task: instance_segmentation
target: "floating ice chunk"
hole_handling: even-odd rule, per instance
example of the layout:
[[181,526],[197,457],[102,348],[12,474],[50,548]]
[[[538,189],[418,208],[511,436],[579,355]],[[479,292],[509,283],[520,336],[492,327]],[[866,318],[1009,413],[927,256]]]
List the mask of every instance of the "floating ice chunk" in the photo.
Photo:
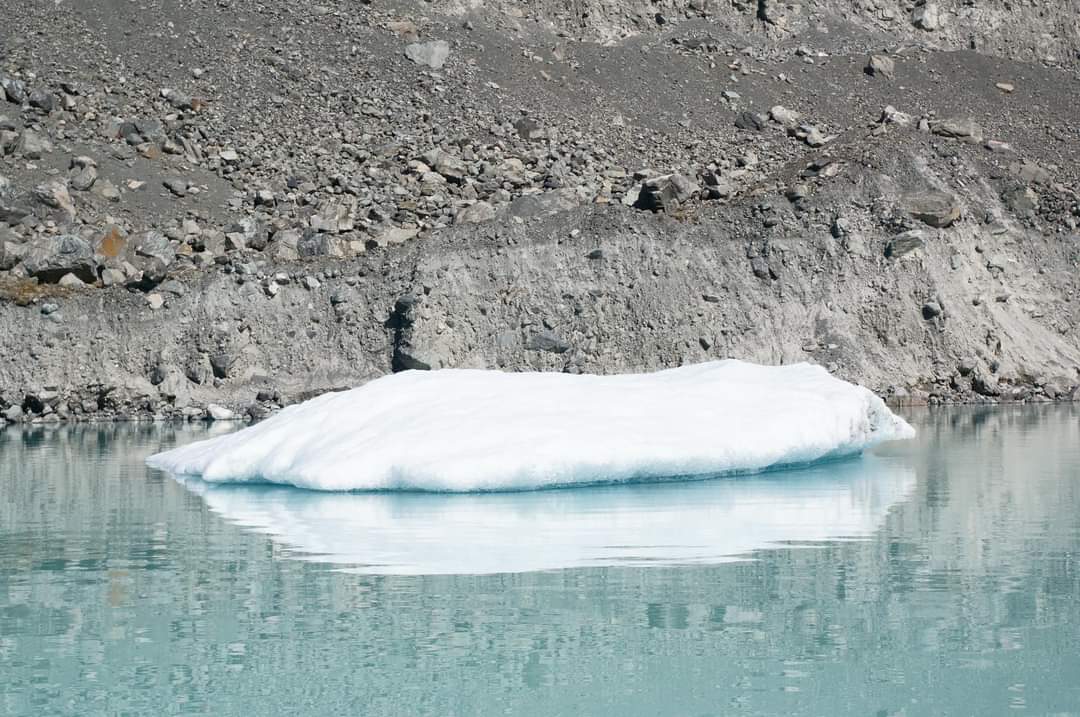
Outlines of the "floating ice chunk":
[[646,374],[605,376],[471,370],[411,371],[380,378],[356,389],[325,395],[287,408],[270,419],[236,433],[209,439],[152,456],[147,464],[177,475],[197,476],[208,482],[270,482],[322,490],[415,490],[448,491],[522,490],[565,485],[695,477],[760,470],[853,454],[882,441],[914,437],[914,430],[868,390],[832,377],[823,368],[804,364],[768,368],[730,359]]
[[353,572],[380,574],[483,574],[600,566],[712,564],[744,559],[758,549],[870,537],[881,525],[890,508],[913,494],[916,471],[901,458],[867,456],[780,473],[692,482],[591,487],[539,492],[451,494],[417,493],[328,493],[265,485],[209,484],[194,478],[183,483],[223,519],[269,537],[289,557],[334,565]]

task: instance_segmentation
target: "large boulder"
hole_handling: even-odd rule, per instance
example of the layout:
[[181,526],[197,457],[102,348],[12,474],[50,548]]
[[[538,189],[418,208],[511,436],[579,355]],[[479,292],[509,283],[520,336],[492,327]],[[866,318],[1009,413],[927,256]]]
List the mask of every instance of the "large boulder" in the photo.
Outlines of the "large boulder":
[[97,280],[98,263],[93,248],[89,242],[73,234],[38,238],[28,245],[22,264],[28,275],[47,283],[55,283],[67,274],[73,274],[84,282],[93,282]]

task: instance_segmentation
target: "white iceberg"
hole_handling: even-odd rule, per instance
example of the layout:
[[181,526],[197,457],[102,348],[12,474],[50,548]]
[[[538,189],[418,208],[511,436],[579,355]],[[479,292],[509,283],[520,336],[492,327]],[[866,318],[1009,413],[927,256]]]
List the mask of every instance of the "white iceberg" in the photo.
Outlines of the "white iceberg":
[[699,565],[745,560],[761,549],[820,545],[822,541],[867,539],[879,529],[891,507],[911,496],[916,483],[915,470],[901,457],[870,456],[764,475],[692,482],[605,486],[546,491],[459,494],[405,493],[328,493],[265,485],[211,484],[195,479],[181,481],[223,519],[269,537],[287,557],[326,564],[354,573],[411,575],[515,573],[581,567]]
[[147,464],[179,476],[197,476],[208,482],[268,482],[321,490],[416,490],[456,492],[533,489],[559,486],[707,476],[758,471],[854,454],[882,441],[914,437],[914,430],[868,390],[833,377],[823,368],[806,364],[770,367],[729,360],[645,374],[604,376],[471,370],[411,371],[383,377],[355,389],[325,395],[290,407],[250,428],[153,455]]

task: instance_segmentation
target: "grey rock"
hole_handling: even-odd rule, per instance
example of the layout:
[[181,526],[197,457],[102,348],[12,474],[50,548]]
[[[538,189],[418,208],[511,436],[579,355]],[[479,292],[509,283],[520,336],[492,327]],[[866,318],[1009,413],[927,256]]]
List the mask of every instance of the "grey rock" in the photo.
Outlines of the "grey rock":
[[887,105],[883,110],[880,122],[887,124],[894,124],[903,127],[908,126],[913,122],[913,117],[909,114],[900,111],[891,105]]
[[1039,206],[1039,196],[1032,188],[1025,186],[1011,188],[1003,194],[1003,198],[1006,204],[1017,216],[1024,217],[1031,217],[1035,215]]
[[96,282],[98,264],[92,247],[89,242],[75,235],[60,235],[36,239],[30,243],[22,264],[28,275],[36,278],[45,283],[55,283],[68,273],[73,274],[85,282]]
[[51,142],[43,136],[32,130],[27,129],[22,132],[14,149],[14,153],[28,159],[32,159],[36,160],[40,159],[45,155],[53,151],[53,146]]
[[634,206],[639,209],[657,212],[661,211],[670,212],[689,199],[698,191],[698,187],[686,177],[678,173],[674,173],[649,179],[642,183],[641,189]]
[[28,104],[32,107],[40,110],[46,113],[50,113],[56,109],[56,97],[49,91],[41,87],[30,92],[28,99]]
[[530,118],[522,118],[514,124],[515,129],[520,137],[527,140],[536,140],[541,139],[545,136],[545,132],[538,122]]
[[270,416],[272,412],[270,408],[260,403],[252,403],[245,410],[246,415],[253,421],[257,421],[262,420]]
[[496,217],[496,212],[493,206],[485,201],[479,201],[471,205],[464,207],[458,210],[454,220],[455,224],[476,224],[492,220]]
[[772,119],[786,128],[796,128],[801,117],[800,113],[786,108],[782,106],[778,105],[771,108],[769,114]]
[[317,232],[339,233],[352,231],[355,227],[357,212],[357,199],[353,197],[339,197],[327,200],[320,206],[316,214],[310,218],[310,227]]
[[101,270],[101,277],[102,285],[106,287],[121,285],[127,280],[127,276],[122,270],[108,267]]
[[926,233],[920,230],[910,230],[897,235],[891,238],[886,245],[885,250],[885,257],[892,259],[898,258],[924,248],[926,244]]
[[299,258],[330,257],[343,258],[345,254],[342,240],[330,234],[309,230],[297,241],[296,252]]
[[743,111],[738,114],[734,123],[737,128],[750,131],[760,131],[764,129],[767,124],[767,117],[763,114],[747,111]]
[[416,64],[428,67],[435,70],[441,69],[449,57],[450,47],[446,41],[439,40],[422,43],[413,43],[406,46],[405,53],[406,57]]
[[1025,182],[1030,182],[1047,185],[1051,185],[1054,181],[1054,175],[1050,172],[1036,163],[1031,161],[1023,161],[1021,162],[1015,162],[1009,165],[1010,172]]
[[870,56],[865,69],[866,74],[873,76],[880,76],[888,78],[893,78],[895,71],[895,62],[889,56],[876,54]]
[[983,130],[972,118],[949,118],[930,123],[930,129],[932,133],[940,136],[959,139],[973,143],[981,143],[983,139]]
[[176,177],[164,179],[163,184],[171,193],[177,197],[183,197],[187,195],[189,184],[186,179]]
[[17,196],[6,197],[0,196],[0,224],[6,224],[11,226],[15,226],[19,224],[27,217],[31,215],[31,208],[20,200]]
[[904,209],[914,218],[936,228],[948,227],[961,217],[961,209],[955,197],[945,192],[931,191],[926,191],[909,195],[903,200]]
[[447,179],[454,182],[460,182],[467,175],[467,168],[463,161],[441,149],[437,148],[424,154],[423,159],[433,170]]
[[922,315],[924,319],[929,320],[941,316],[942,312],[942,308],[938,302],[934,301],[927,301],[922,307]]
[[32,195],[35,200],[49,208],[61,211],[69,221],[75,218],[76,213],[75,206],[65,182],[54,180],[41,184],[34,188]]
[[70,167],[69,180],[71,188],[77,191],[87,191],[91,189],[97,180],[98,174],[95,161],[92,158],[84,156],[79,156],[72,159]]
[[120,191],[110,180],[102,180],[95,183],[95,193],[99,195],[104,199],[110,202],[118,202],[121,197]]
[[27,94],[24,83],[20,80],[9,77],[0,77],[0,86],[3,90],[7,100],[12,103],[20,105],[27,101]]
[[14,240],[14,236],[6,227],[0,226],[0,271],[6,271],[12,269],[21,261],[27,250],[27,245]]
[[228,378],[230,371],[238,359],[238,355],[228,348],[224,347],[210,354],[209,359],[213,375],[217,378],[223,379]]
[[559,354],[564,353],[571,348],[570,344],[552,331],[545,330],[534,334],[530,336],[526,344],[526,348],[533,351],[537,351],[555,353]]
[[176,252],[170,241],[160,232],[151,230],[144,233],[133,242],[136,255],[157,260],[166,267],[170,266],[175,260]]
[[402,244],[418,235],[419,229],[414,228],[394,227],[389,227],[380,233],[378,237],[370,242],[371,248],[393,246]]
[[928,31],[935,31],[941,27],[941,15],[940,10],[937,4],[933,2],[925,2],[924,4],[916,6],[912,12],[912,23],[919,28]]
[[271,238],[266,250],[272,260],[284,262],[297,261],[300,257],[298,249],[302,239],[302,235],[299,231],[291,229],[276,231]]
[[67,288],[81,288],[86,287],[86,283],[72,273],[67,273],[58,281],[58,285]]
[[800,138],[809,146],[815,148],[823,146],[827,141],[825,134],[819,130],[815,125],[803,124],[798,129],[795,135]]
[[192,392],[190,381],[180,369],[174,366],[168,366],[163,369],[161,379],[158,385],[158,391],[161,396],[172,403],[175,408],[180,409],[186,408],[191,404]]
[[210,420],[217,421],[228,421],[236,419],[236,414],[231,410],[218,404],[211,403],[207,407],[207,415]]
[[1001,389],[999,383],[996,378],[978,369],[973,375],[972,380],[972,389],[978,394],[989,397],[1001,396]]

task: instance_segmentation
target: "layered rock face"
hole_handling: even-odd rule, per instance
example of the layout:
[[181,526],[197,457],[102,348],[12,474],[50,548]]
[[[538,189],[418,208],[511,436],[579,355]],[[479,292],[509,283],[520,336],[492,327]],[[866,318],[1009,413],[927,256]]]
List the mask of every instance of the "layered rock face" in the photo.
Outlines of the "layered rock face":
[[409,3],[157,2],[135,7],[94,0],[78,4],[25,3],[10,12],[11,40],[0,51],[0,406],[8,422],[101,417],[261,417],[287,403],[396,370],[465,366],[599,372],[641,370],[729,356],[772,363],[814,361],[897,402],[1048,400],[1072,398],[1080,381],[1076,297],[1080,239],[1077,25],[1071,3],[751,2]]

